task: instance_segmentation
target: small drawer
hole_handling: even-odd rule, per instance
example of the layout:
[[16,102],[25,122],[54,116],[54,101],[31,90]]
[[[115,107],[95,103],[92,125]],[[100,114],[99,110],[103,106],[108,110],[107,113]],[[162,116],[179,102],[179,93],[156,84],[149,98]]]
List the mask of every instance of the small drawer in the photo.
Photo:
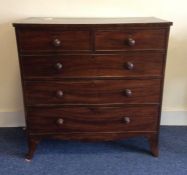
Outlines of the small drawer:
[[158,49],[162,50],[166,48],[166,44],[165,40],[166,36],[166,32],[165,29],[153,29],[155,30],[147,29],[129,29],[131,30],[117,31],[96,31],[95,36],[95,48],[98,52],[100,50],[107,51],[114,50],[118,51],[135,50],[158,50]]
[[33,133],[42,132],[53,132],[53,133],[62,131],[63,132],[124,132],[129,131],[127,132],[134,131],[138,132],[145,131],[156,131],[157,127],[158,119],[158,106],[149,105],[142,107],[77,107],[49,108],[42,107],[38,108],[31,107],[27,108],[27,117],[29,126],[29,131]]
[[47,56],[22,56],[21,58],[23,66],[22,67],[23,75],[24,79],[35,78],[35,79],[44,78],[69,78],[78,77],[82,78],[107,77],[142,77],[155,76],[159,77],[162,75],[164,55],[159,53],[143,53],[143,54],[131,52],[124,55],[69,55]]
[[30,30],[23,29],[25,30],[19,30],[18,32],[19,46],[21,52],[57,52],[76,51],[87,51],[91,50],[90,37],[90,31],[52,31]]
[[125,103],[123,104],[150,103],[159,103],[160,99],[160,89],[161,79],[156,79],[154,80],[96,80],[64,81],[60,82],[56,81],[28,81],[24,82],[25,99],[26,105],[47,104],[108,104]]

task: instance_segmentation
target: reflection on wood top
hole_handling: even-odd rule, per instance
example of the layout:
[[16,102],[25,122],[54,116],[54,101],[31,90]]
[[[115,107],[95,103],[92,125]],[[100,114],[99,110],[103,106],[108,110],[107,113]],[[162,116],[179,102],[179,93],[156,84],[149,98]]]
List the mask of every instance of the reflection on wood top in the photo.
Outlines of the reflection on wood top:
[[157,24],[159,23],[168,25],[172,25],[172,22],[168,21],[153,17],[130,17],[112,18],[61,18],[43,17],[31,17],[33,18],[28,18],[16,21],[12,24],[15,26],[17,25],[32,24],[71,24],[89,24],[87,25],[96,24],[136,24]]

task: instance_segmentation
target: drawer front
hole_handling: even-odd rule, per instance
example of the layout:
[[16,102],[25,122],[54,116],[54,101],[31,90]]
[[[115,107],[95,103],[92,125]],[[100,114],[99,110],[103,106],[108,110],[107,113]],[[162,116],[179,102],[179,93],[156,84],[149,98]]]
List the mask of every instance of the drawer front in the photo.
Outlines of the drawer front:
[[18,31],[19,43],[20,51],[23,52],[31,51],[32,52],[56,52],[61,51],[59,52],[68,51],[75,51],[84,50],[86,51],[91,50],[90,37],[90,32],[88,31],[50,31],[30,30],[20,30],[22,31]]
[[38,82],[30,81],[24,82],[25,92],[25,99],[26,105],[45,104],[88,104],[123,103],[131,104],[136,103],[159,103],[160,97],[160,85],[161,81],[158,79],[154,80],[92,80],[72,81],[54,82],[50,81],[46,82]]
[[49,56],[25,56],[21,57],[23,66],[22,69],[24,78],[42,78],[40,77],[49,78],[57,78],[86,77],[119,77],[131,77],[154,76],[162,76],[162,68],[164,55],[157,53],[152,54],[148,53],[143,54],[133,53],[128,53],[124,55],[71,55]]
[[140,29],[130,29],[132,30],[118,31],[96,31],[95,36],[95,46],[96,50],[121,50],[119,51],[128,50],[144,50],[161,49],[165,49],[165,39],[166,33],[165,29],[156,29],[152,30],[144,29],[146,30]]
[[32,132],[57,132],[61,131],[66,132],[112,132],[135,131],[156,131],[158,118],[158,106],[149,106],[142,107],[84,107],[78,107],[48,108],[27,108],[27,115],[29,126],[29,130]]

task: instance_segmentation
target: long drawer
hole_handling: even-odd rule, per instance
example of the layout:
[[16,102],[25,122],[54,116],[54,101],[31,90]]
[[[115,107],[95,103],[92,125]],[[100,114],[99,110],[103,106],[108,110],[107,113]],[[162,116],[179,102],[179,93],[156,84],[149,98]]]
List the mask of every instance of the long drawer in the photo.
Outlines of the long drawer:
[[96,31],[95,36],[95,49],[99,51],[100,50],[109,50],[107,51],[114,50],[124,51],[129,50],[152,50],[156,49],[162,50],[166,48],[166,43],[165,38],[166,30],[164,29],[152,29],[154,30],[148,29],[143,29],[145,30],[139,29],[128,29],[127,30],[123,30],[103,31]]
[[77,80],[71,81],[26,81],[24,82],[25,92],[25,99],[26,105],[45,104],[92,104],[115,103],[124,103],[128,104],[139,103],[159,103],[160,97],[160,89],[161,79],[155,79],[153,80],[85,80],[75,81]]
[[66,132],[108,132],[141,131],[156,131],[158,118],[158,106],[149,105],[142,107],[83,107],[74,107],[52,108],[37,108],[31,107],[27,108],[27,112],[29,128],[30,132],[34,133],[37,132],[57,132],[61,131]]
[[18,32],[19,42],[20,51],[23,52],[27,52],[32,51],[33,53],[42,52],[53,52],[74,51],[86,50],[85,51],[91,50],[91,36],[90,31],[86,31],[76,30],[72,31],[70,30],[66,31],[62,30],[58,31],[52,30],[47,31],[43,30],[37,30],[23,29],[25,30],[21,30]]
[[85,77],[130,77],[134,77],[157,76],[161,76],[163,68],[162,69],[164,55],[160,53],[144,53],[142,54],[134,52],[123,55],[64,55],[57,55],[35,56],[22,56],[21,58],[23,66],[22,67],[23,75],[25,79],[34,78],[63,78],[80,77],[84,78]]

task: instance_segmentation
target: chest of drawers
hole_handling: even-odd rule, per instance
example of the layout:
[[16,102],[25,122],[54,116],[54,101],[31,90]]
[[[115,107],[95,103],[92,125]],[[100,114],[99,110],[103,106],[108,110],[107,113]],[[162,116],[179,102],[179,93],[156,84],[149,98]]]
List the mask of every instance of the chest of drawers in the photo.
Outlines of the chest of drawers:
[[131,137],[144,136],[149,140],[151,152],[154,156],[158,156],[158,143],[162,95],[169,29],[172,23],[155,18],[123,18],[101,19],[87,18],[83,19],[47,18],[31,18],[13,23],[16,31],[17,42],[21,73],[25,111],[29,150],[26,159],[31,160],[37,145],[41,140],[46,138],[70,140],[84,140],[88,141],[125,139]]

